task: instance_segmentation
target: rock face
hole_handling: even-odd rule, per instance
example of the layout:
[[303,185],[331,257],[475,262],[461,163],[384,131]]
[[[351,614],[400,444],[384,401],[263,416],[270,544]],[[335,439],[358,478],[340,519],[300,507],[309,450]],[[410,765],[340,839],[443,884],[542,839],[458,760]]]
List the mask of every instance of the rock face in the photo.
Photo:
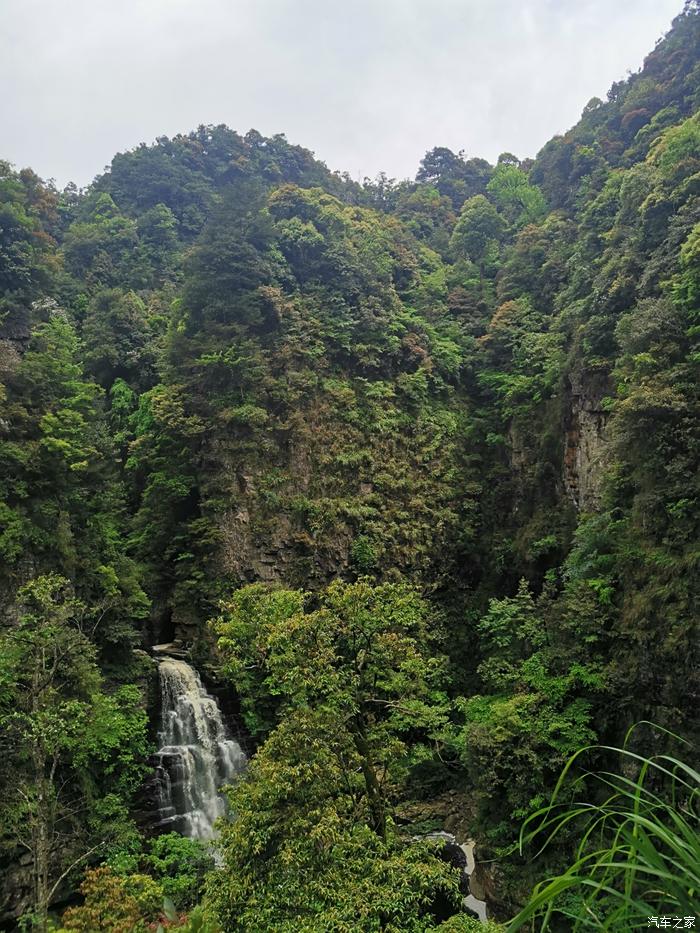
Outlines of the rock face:
[[[465,913],[485,923],[487,917],[487,910],[485,901],[471,889],[471,877],[475,870],[474,843],[471,839],[461,844],[453,834],[443,831],[438,831],[415,837],[414,839],[425,839],[442,842],[443,846],[439,853],[441,859],[461,871],[460,890],[463,896],[463,909]],[[454,913],[451,905],[438,898],[432,906],[432,912],[438,921],[445,921]]]
[[18,302],[13,305],[9,314],[3,316],[0,320],[0,360],[3,354],[14,351],[20,358],[27,349],[31,335],[33,323],[58,315],[62,316],[66,314],[55,299],[50,297],[44,297],[32,303],[31,307],[27,307]]
[[30,338],[31,328],[31,313],[29,309],[15,306],[12,311],[0,324],[0,341],[21,354],[26,348]]
[[[207,475],[214,478],[220,503],[209,518],[216,527],[218,544],[215,559],[217,573],[240,585],[256,582],[281,583],[290,586],[322,585],[347,571],[353,532],[343,518],[336,515],[332,504],[341,497],[357,495],[357,479],[337,475],[323,460],[325,428],[322,417],[312,410],[304,410],[294,430],[269,432],[260,442],[260,450],[234,433],[229,437],[212,437],[207,440],[203,458]],[[201,620],[187,618],[186,607],[176,606],[173,615],[173,635],[184,640],[194,637],[201,628]]]
[[186,660],[190,657],[188,648],[177,641],[154,645],[151,650],[157,659],[165,657],[175,658],[182,660]]
[[570,376],[570,399],[565,418],[563,477],[566,494],[579,511],[594,511],[600,507],[601,487],[606,465],[607,447],[607,437],[606,433],[608,414],[603,406],[603,399],[614,393],[607,372],[587,369],[572,372]]
[[[311,534],[305,524],[281,509],[271,510],[262,505],[259,490],[259,478],[248,474],[240,485],[236,508],[221,512],[218,524],[221,547],[219,559],[223,572],[243,582],[283,582],[297,586],[309,579],[327,581],[347,570],[352,537],[347,528],[341,526],[332,533],[323,533],[322,539]],[[285,486],[285,495],[291,499],[295,496],[304,497],[308,492],[308,485],[303,475],[292,466],[289,470],[294,479]]]
[[[563,398],[554,398],[540,411],[541,424],[549,423],[551,431],[561,436],[561,453],[550,459],[551,472],[545,475],[541,469],[548,456],[541,448],[542,425],[538,433],[521,424],[511,423],[508,430],[507,443],[510,467],[516,493],[513,509],[516,514],[522,510],[522,500],[529,495],[534,483],[559,501],[563,496],[579,511],[595,511],[600,507],[602,484],[608,458],[608,429],[609,414],[604,405],[604,399],[615,394],[608,371],[594,368],[577,368],[568,375],[568,389]],[[541,475],[535,479],[537,469]]]
[[29,853],[19,851],[5,863],[0,862],[0,929],[13,929],[15,921],[29,908],[31,902],[32,884],[32,859]]

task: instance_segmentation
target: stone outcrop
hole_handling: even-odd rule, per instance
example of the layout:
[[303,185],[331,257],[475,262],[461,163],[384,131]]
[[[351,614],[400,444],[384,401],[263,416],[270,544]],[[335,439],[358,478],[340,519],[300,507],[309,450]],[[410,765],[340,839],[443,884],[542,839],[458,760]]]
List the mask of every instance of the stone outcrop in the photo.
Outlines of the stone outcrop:
[[513,902],[505,892],[509,891],[509,885],[504,877],[502,869],[492,850],[484,846],[476,845],[473,849],[474,864],[470,876],[470,888],[471,894],[479,902],[485,902],[488,906],[488,916],[498,920],[504,922],[516,912],[519,905]]
[[29,907],[31,903],[32,887],[32,857],[28,852],[18,851],[5,862],[0,861],[0,929],[12,929],[15,922]]
[[567,496],[579,511],[595,511],[600,505],[602,485],[607,459],[607,430],[608,414],[602,401],[614,393],[608,372],[594,369],[583,369],[572,372],[569,377],[570,388],[568,405],[565,413],[563,475],[564,485]]
[[[474,850],[475,846],[473,840],[469,839],[465,842],[461,842],[451,833],[442,830],[414,837],[415,840],[427,840],[439,842],[443,844],[438,854],[440,858],[461,872],[459,891],[463,896],[462,908],[465,913],[483,921],[487,919],[487,907],[483,898],[476,896],[470,885],[471,877],[475,870]],[[438,898],[432,906],[431,911],[439,921],[443,921],[452,916],[453,909],[449,903]]]

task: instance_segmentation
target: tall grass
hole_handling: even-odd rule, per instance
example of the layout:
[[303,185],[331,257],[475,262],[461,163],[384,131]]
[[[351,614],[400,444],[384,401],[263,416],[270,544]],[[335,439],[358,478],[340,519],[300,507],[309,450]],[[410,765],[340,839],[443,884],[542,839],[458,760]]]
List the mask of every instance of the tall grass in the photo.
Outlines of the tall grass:
[[[619,933],[649,927],[649,918],[696,917],[695,927],[700,928],[700,774],[685,761],[666,753],[647,758],[622,747],[595,746],[579,750],[569,761],[561,774],[550,803],[528,818],[521,831],[520,848],[534,844],[539,846],[538,855],[565,830],[578,832],[579,841],[574,860],[562,874],[537,884],[527,905],[509,924],[507,933],[512,933],[525,927],[530,930],[612,931]],[[574,778],[584,755],[591,751],[619,755],[620,765],[618,772],[585,772]],[[596,802],[575,799],[585,786]]]

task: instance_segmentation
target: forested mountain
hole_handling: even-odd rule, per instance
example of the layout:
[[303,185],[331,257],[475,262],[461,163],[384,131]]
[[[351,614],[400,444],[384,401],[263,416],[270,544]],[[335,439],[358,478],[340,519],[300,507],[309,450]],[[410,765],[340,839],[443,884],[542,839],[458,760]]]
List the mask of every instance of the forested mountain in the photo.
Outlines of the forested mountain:
[[[477,839],[482,889],[496,918],[506,922],[526,900],[533,883],[564,864],[579,841],[571,828],[538,860],[516,849],[522,822],[549,799],[563,765],[582,746],[622,744],[631,725],[633,750],[651,756],[696,738],[700,575],[700,7],[691,0],[638,72],[586,106],[578,124],[527,161],[505,152],[496,165],[439,147],[426,154],[414,182],[351,181],[284,139],[210,126],[122,154],[85,191],[55,186],[0,162],[0,851],[2,911],[7,928],[128,931],[166,927],[215,931],[469,930],[473,923],[460,908],[459,875],[425,834],[440,828]],[[173,642],[235,706],[253,757],[232,791],[217,866],[201,841],[146,830],[141,814],[160,712],[152,645]],[[576,772],[611,766],[600,749]]]

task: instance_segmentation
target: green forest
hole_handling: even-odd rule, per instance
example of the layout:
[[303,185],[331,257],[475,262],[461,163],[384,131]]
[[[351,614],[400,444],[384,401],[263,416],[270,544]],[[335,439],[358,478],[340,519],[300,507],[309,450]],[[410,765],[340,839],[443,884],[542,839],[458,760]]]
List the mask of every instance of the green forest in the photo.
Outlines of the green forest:
[[[655,917],[700,918],[700,814],[697,739],[700,597],[700,5],[690,0],[639,70],[586,105],[578,123],[525,161],[505,151],[495,163],[439,147],[425,154],[414,181],[352,180],[285,139],[211,125],[118,154],[90,186],[59,189],[27,168],[0,167],[0,929],[59,933],[237,933],[443,933],[638,929]],[[173,742],[161,738],[173,696],[164,689],[163,656],[173,676],[186,677],[217,730],[212,755],[238,749],[248,765],[230,764],[214,839],[153,818],[173,775]],[[476,861],[467,887],[461,845],[469,840]],[[488,910],[488,922],[463,903],[468,890]]]

